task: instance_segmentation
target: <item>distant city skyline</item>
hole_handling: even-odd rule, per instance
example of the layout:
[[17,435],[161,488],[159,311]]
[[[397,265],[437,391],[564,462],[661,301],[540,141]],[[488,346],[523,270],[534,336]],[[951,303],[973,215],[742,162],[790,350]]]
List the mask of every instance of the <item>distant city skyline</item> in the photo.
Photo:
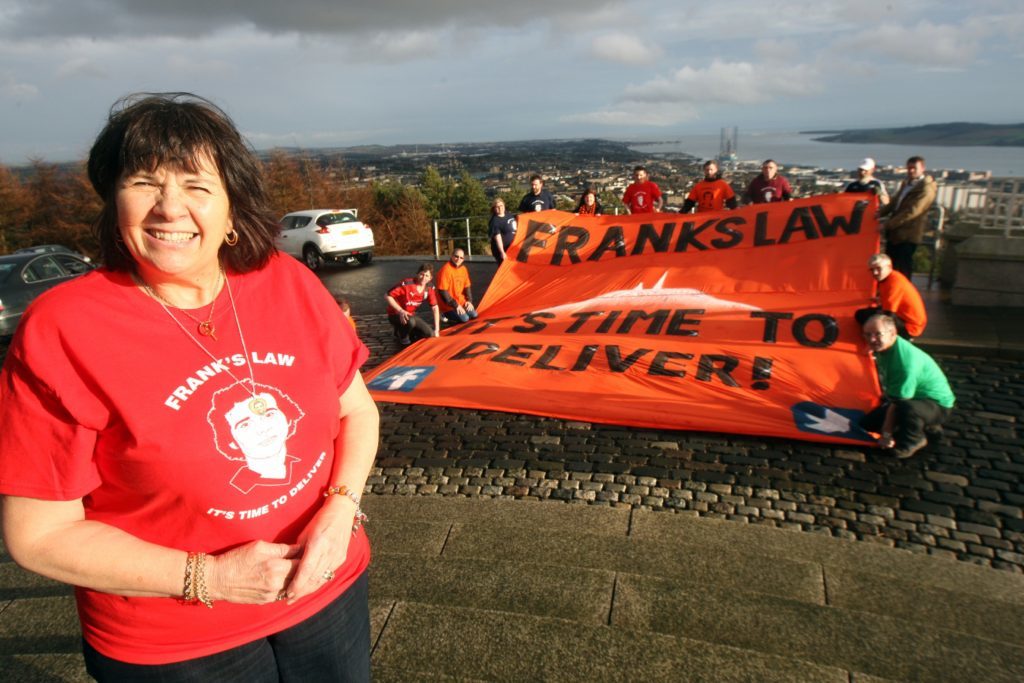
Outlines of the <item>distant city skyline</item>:
[[222,105],[257,149],[598,137],[623,140],[670,140],[689,135],[717,135],[721,126],[738,126],[742,132],[901,126],[954,121],[1013,123],[1024,119],[1024,94],[1016,87],[1024,61],[1024,6],[1017,0],[937,1],[843,0],[717,0],[711,3],[681,3],[668,0],[520,0],[516,3],[460,0],[437,3],[402,0],[313,0],[228,2],[224,0],[0,0],[0,164],[21,165],[31,157],[60,162],[84,158],[114,99],[136,91],[191,91]]

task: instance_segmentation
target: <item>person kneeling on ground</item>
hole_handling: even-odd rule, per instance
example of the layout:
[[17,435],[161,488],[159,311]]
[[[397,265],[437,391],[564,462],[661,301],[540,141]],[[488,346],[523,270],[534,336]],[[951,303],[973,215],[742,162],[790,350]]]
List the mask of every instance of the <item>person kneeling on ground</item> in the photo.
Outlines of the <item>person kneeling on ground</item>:
[[892,315],[900,337],[910,340],[921,335],[927,325],[927,312],[922,298],[916,287],[901,273],[894,270],[890,257],[885,254],[875,254],[869,260],[869,269],[872,275],[878,282],[878,293],[873,306],[856,311],[855,316],[858,323],[862,326],[873,315],[880,312]]
[[435,287],[440,301],[440,306],[443,318],[448,322],[453,324],[466,322],[471,319],[475,319],[478,315],[472,300],[471,281],[468,270],[465,266],[465,252],[461,249],[455,249],[449,261],[443,265],[439,272]]
[[[440,314],[434,289],[428,286],[433,277],[433,266],[425,262],[420,267],[415,277],[405,279],[388,291],[386,299],[388,319],[394,328],[396,335],[403,347],[422,338],[439,336],[440,324]],[[432,310],[434,323],[433,329],[422,319],[417,316],[416,312],[424,302],[428,302]]]
[[948,418],[955,401],[955,397],[943,372],[930,356],[907,340],[898,337],[894,320],[891,316],[880,313],[868,319],[863,328],[864,338],[873,353],[883,393],[881,404],[862,418],[860,426],[869,431],[880,433],[878,446],[890,450],[897,458],[909,458],[928,444],[924,431],[937,431]]

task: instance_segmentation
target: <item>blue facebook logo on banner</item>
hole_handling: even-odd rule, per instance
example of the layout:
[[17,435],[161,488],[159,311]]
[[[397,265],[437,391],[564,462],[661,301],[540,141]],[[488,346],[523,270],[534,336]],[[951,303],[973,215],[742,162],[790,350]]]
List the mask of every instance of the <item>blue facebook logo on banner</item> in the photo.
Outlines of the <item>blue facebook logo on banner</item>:
[[810,402],[800,402],[791,407],[795,425],[801,431],[873,442],[873,438],[859,426],[860,419],[865,415],[864,411],[853,409],[832,407]]
[[397,366],[387,371],[375,378],[367,385],[369,389],[383,391],[397,391],[410,392],[414,390],[418,384],[434,370],[436,366]]

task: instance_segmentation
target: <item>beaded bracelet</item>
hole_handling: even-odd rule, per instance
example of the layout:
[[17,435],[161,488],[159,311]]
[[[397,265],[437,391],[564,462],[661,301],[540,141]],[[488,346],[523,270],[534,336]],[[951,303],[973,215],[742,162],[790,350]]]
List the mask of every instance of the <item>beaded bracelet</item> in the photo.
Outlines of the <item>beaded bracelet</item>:
[[333,495],[342,495],[347,497],[355,503],[356,507],[352,528],[352,534],[355,535],[362,524],[368,521],[368,517],[361,509],[360,505],[361,499],[345,485],[344,484],[337,486],[329,486],[323,494],[326,499]]
[[209,608],[213,609],[213,603],[209,595],[205,580],[205,564],[206,554],[201,552],[189,552],[187,558],[184,583],[183,600],[190,603],[201,603]]

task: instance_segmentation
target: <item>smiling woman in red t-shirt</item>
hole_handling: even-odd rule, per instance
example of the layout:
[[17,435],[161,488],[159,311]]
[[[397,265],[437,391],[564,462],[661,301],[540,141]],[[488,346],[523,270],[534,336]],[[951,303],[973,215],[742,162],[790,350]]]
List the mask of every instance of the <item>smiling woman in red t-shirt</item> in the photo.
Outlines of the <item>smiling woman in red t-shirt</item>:
[[76,586],[87,671],[99,680],[135,680],[142,675],[159,675],[160,680],[264,680],[268,671],[290,680],[338,679],[369,680],[369,629],[365,572],[370,556],[358,502],[377,448],[379,417],[358,371],[368,354],[322,284],[298,262],[273,248],[277,230],[255,160],[228,116],[195,95],[169,94],[132,97],[117,104],[89,154],[89,179],[105,204],[97,226],[104,267],[41,295],[23,317],[0,376],[0,485],[5,543],[14,560],[30,571]]

